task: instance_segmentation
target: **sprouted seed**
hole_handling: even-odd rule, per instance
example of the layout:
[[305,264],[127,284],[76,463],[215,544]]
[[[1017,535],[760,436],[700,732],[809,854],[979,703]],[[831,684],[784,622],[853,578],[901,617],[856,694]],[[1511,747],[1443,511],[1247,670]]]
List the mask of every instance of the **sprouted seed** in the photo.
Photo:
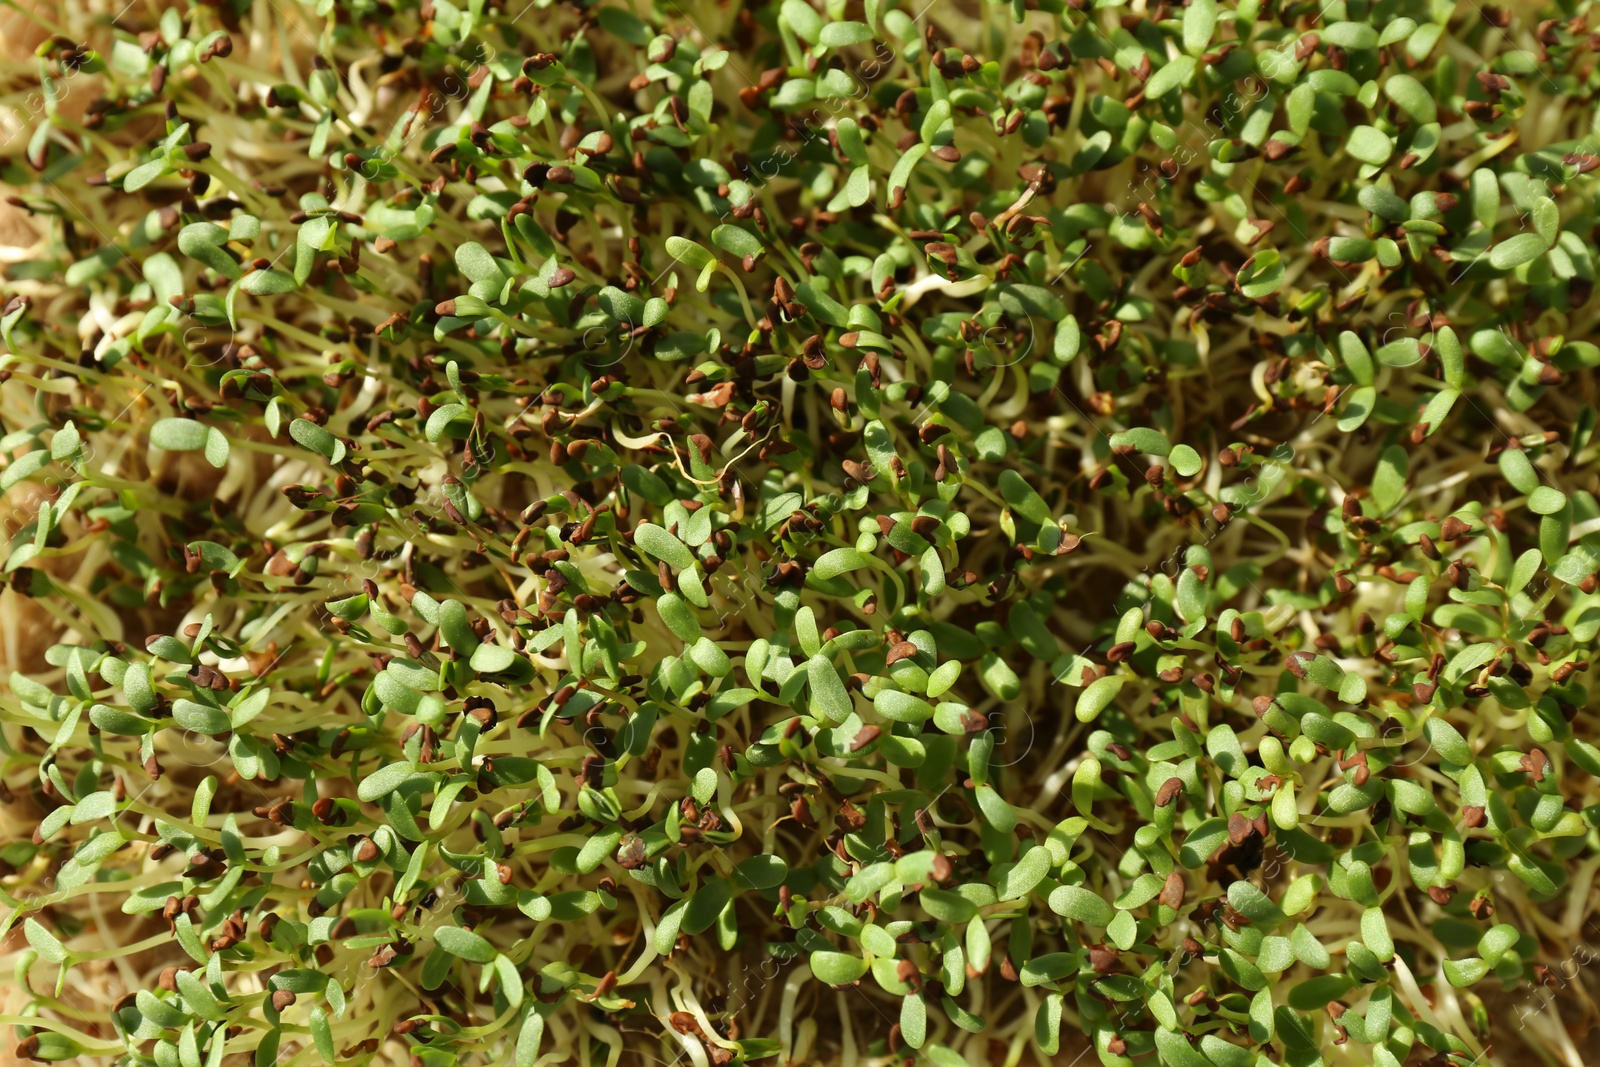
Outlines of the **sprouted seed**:
[[333,1064],[997,1065],[1447,1067],[1596,1059],[1600,738],[1586,686],[1600,628],[1596,415],[1597,48],[1590,3],[973,0],[214,2],[68,0],[7,8],[0,99],[0,514],[4,515],[0,722],[0,1019],[16,1059],[170,1067]]

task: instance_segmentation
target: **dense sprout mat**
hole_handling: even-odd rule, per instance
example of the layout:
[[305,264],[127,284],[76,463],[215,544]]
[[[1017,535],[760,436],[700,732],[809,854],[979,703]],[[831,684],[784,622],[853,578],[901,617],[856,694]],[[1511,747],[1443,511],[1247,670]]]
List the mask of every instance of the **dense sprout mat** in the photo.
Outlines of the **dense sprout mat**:
[[1586,685],[1600,622],[1595,266],[1600,38],[1587,1],[1502,8],[1436,0],[1293,2],[550,0],[65,0],[3,7],[0,442],[5,540],[0,619],[0,1022],[5,1060],[137,1065],[888,1065],[1161,1064],[1167,1067],[1581,1065],[1599,1056],[1600,732]]

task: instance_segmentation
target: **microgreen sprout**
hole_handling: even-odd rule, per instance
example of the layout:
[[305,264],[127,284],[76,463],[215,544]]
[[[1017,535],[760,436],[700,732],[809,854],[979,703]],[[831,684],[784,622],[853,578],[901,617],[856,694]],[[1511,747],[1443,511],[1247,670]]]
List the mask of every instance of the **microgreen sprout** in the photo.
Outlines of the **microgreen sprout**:
[[7,1043],[18,1059],[167,1067],[290,1064],[1048,1064],[1189,1067],[1587,1063],[1596,1055],[1600,741],[1585,682],[1600,631],[1600,504],[1595,495],[1596,48],[1587,0],[1503,9],[1435,0],[932,0],[397,2],[386,0],[99,4],[8,6],[0,110],[0,513],[7,523],[0,611],[0,905]]

